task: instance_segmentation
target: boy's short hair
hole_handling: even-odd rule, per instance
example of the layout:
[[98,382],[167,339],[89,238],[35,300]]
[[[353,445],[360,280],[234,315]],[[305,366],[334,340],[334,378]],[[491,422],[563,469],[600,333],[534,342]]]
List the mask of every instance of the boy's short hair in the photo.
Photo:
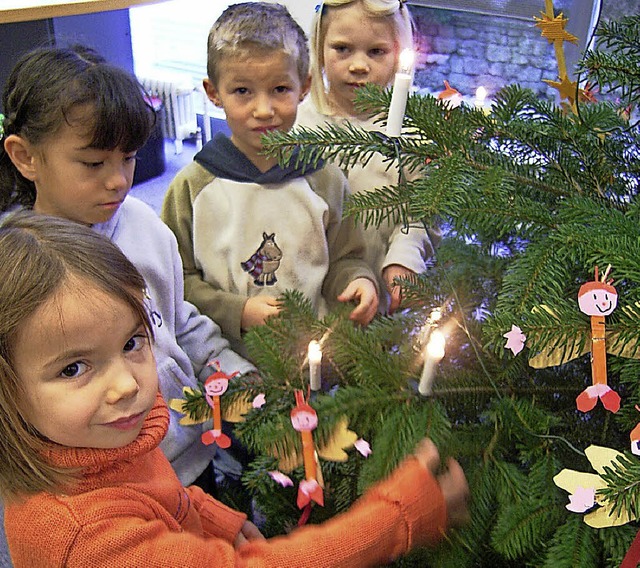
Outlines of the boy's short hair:
[[141,320],[151,337],[152,332],[143,294],[146,283],[135,267],[111,241],[88,227],[68,220],[23,211],[10,216],[0,224],[0,446],[2,457],[0,461],[0,496],[5,500],[42,491],[57,492],[66,489],[79,472],[57,468],[48,463],[43,452],[48,444],[26,419],[24,386],[13,369],[12,358],[16,338],[24,322],[42,306],[53,300],[67,286],[85,285],[87,302],[91,302],[89,287],[94,286],[111,296],[124,301]]
[[218,71],[220,63],[224,58],[250,55],[255,52],[280,50],[296,60],[299,77],[302,82],[308,78],[310,61],[307,37],[302,29],[291,15],[285,6],[279,4],[263,2],[246,2],[232,5],[223,12],[213,25],[209,33],[208,40],[207,71],[209,78],[216,86],[219,78]]

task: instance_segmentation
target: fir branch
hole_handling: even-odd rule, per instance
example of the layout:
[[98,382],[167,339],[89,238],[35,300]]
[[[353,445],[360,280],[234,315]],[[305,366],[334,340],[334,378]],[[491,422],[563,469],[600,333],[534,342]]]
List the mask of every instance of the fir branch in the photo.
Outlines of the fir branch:
[[606,501],[612,504],[612,515],[619,515],[623,511],[627,512],[634,519],[640,518],[640,461],[627,451],[623,455],[612,462],[611,466],[605,466],[601,476],[608,486],[597,491]]
[[199,383],[199,388],[192,391],[193,392],[185,391],[184,392],[183,412],[195,421],[205,420],[211,416],[211,409],[205,398],[203,386]]
[[507,558],[514,560],[529,557],[535,557],[553,535],[560,521],[566,516],[561,507],[556,504],[543,504],[536,500],[529,499],[519,503],[510,503],[501,510],[491,537],[493,547]]
[[587,51],[579,67],[580,71],[586,71],[590,79],[595,82],[603,89],[609,92],[619,91],[625,104],[637,103],[640,98],[640,43],[638,39],[640,35],[640,15],[634,14],[623,18],[619,21],[602,22],[598,28],[595,49]]
[[567,518],[566,522],[558,527],[555,533],[551,538],[548,545],[543,566],[545,568],[600,568],[601,564],[597,544],[597,534],[586,525],[578,515],[572,515]]

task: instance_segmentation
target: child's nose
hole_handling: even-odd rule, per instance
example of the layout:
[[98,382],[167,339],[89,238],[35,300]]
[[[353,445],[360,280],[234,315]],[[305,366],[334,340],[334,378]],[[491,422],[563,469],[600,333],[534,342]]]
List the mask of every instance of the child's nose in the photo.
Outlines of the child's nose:
[[348,70],[352,73],[357,73],[359,74],[364,73],[368,73],[370,70],[369,64],[366,57],[361,54],[356,54],[352,59]]
[[129,399],[136,395],[139,390],[139,384],[131,370],[125,361],[114,365],[110,371],[109,378],[109,383],[107,397],[108,404],[115,404],[121,400]]
[[110,190],[120,191],[129,189],[130,185],[130,176],[132,176],[132,172],[130,173],[126,165],[114,167],[109,173],[105,185]]
[[258,97],[256,101],[254,112],[253,114],[255,118],[260,119],[271,118],[274,114],[273,106],[270,98],[266,96],[262,97]]

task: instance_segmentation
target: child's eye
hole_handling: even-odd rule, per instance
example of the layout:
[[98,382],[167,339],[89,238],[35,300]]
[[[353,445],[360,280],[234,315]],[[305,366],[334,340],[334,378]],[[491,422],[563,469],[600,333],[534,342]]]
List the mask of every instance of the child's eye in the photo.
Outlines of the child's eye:
[[105,162],[99,161],[97,162],[82,162],[83,165],[88,168],[94,169],[100,167]]
[[383,56],[387,54],[386,50],[382,48],[376,48],[371,50],[370,51],[370,55],[374,57],[378,57]]
[[233,92],[236,94],[240,95],[244,95],[248,93],[249,92],[247,88],[243,87],[237,87],[239,88],[235,88]]
[[88,369],[88,365],[79,361],[77,361],[66,366],[60,373],[60,376],[66,378],[76,378],[84,374]]
[[148,336],[145,334],[137,334],[130,338],[125,344],[123,348],[123,352],[132,352],[139,351],[144,348],[148,341]]
[[280,94],[287,93],[291,90],[290,89],[288,86],[282,85],[280,86],[279,86],[274,89],[276,93]]
[[132,161],[136,161],[137,159],[137,153],[133,153],[135,154],[129,155],[124,157],[124,161],[128,163]]
[[339,54],[344,54],[348,52],[349,50],[347,46],[341,45],[335,45],[334,47],[333,45],[334,52],[335,51]]

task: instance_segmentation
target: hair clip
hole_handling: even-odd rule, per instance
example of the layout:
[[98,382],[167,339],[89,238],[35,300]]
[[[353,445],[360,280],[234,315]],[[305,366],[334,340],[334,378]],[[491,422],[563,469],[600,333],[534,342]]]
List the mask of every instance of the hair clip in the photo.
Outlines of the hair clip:
[[4,135],[4,130],[3,126],[5,117],[4,115],[0,113],[0,139],[2,139]]
[[315,7],[315,12],[318,13],[322,7],[322,4],[317,4]]

